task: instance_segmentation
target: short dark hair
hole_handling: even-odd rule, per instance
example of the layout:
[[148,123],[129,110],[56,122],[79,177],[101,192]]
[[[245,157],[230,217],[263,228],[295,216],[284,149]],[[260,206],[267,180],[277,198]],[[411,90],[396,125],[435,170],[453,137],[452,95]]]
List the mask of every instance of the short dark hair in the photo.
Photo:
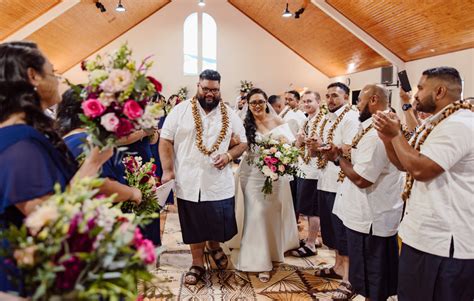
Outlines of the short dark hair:
[[271,106],[272,105],[277,102],[280,98],[280,96],[276,95],[272,95],[268,98],[268,102]]
[[331,84],[327,86],[327,89],[334,87],[338,87],[344,91],[348,96],[350,92],[350,88],[346,85],[344,83],[338,82],[334,82],[336,83],[331,83]]
[[203,71],[202,71],[199,76],[199,80],[203,80],[218,81],[220,84],[221,78],[220,74],[217,71],[213,70],[207,69]]
[[296,99],[299,100],[300,100],[300,95],[297,91],[293,90],[289,90],[291,91],[287,91],[286,93],[293,94]]
[[58,104],[56,118],[56,125],[57,129],[61,136],[63,136],[72,131],[76,129],[81,127],[83,124],[79,117],[82,112],[80,93],[80,89],[84,87],[80,85],[76,89],[72,88],[65,91],[62,95],[62,101]]
[[443,67],[439,67],[431,68],[426,70],[421,74],[429,78],[437,78],[457,85],[462,86],[462,80],[459,73],[457,69],[451,67],[441,66]]

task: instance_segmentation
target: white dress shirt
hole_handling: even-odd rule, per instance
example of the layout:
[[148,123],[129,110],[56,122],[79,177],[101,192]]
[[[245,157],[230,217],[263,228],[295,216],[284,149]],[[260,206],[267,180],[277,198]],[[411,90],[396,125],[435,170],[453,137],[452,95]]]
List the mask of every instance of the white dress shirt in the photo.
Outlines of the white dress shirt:
[[291,124],[291,121],[295,121],[298,125],[298,129],[300,129],[304,124],[307,119],[306,115],[301,111],[299,110],[294,111],[294,110],[287,106],[280,114],[280,117],[286,122]]
[[[459,259],[474,259],[474,113],[468,110],[459,110],[440,123],[434,128],[421,147],[421,153],[443,168],[444,172],[434,179],[425,182],[415,181],[406,208],[405,215],[400,227],[400,235],[404,243],[421,251],[443,257],[449,257],[451,238],[454,242],[454,252],[453,257]],[[425,121],[431,123],[442,115],[438,113]]]
[[[304,174],[305,175],[300,177],[306,179],[318,180],[321,174],[321,172],[317,167],[317,159],[313,157],[310,157],[310,160],[307,165],[300,156],[299,158],[299,162],[298,167]],[[307,127],[306,131],[308,135],[310,130],[311,130],[311,126],[313,122],[317,117],[317,113],[314,117],[309,120],[306,126]]]
[[[376,130],[372,128],[362,138],[355,149],[352,149],[351,156],[354,171],[360,176],[374,184],[366,188],[359,188],[346,176],[337,194],[333,211],[343,222],[345,226],[355,231],[362,233],[369,234],[372,226],[372,234],[381,237],[387,237],[395,235],[397,233],[403,209],[403,202],[401,198],[402,184],[402,177],[401,173],[388,159],[383,142],[379,138]],[[366,129],[372,122],[372,117],[363,122],[360,130]]]
[[[177,105],[167,117],[161,131],[161,138],[167,139],[174,142],[174,167],[176,179],[176,194],[178,198],[189,201],[198,202],[200,196],[200,201],[216,201],[226,199],[235,195],[235,183],[231,166],[230,164],[221,170],[214,167],[211,158],[205,155],[199,151],[196,145],[196,131],[192,111],[192,103],[188,100]],[[222,117],[220,111],[220,106],[218,106],[207,115],[198,102],[198,108],[201,116],[203,128],[203,143],[208,150],[216,142],[222,127]],[[247,141],[244,128],[241,120],[232,109],[226,106],[230,122],[228,131],[218,150],[214,154],[223,154],[227,152],[230,144],[231,134],[233,133],[239,136],[241,142],[246,143]]]
[[[351,110],[346,113],[334,132],[332,143],[338,146],[344,144],[351,145],[353,138],[357,133],[360,125],[358,112]],[[334,163],[329,161],[326,167],[321,170],[321,175],[316,188],[321,191],[336,193],[341,183],[337,181],[340,168],[334,165]],[[323,141],[326,142],[328,133],[338,116],[342,114],[347,105],[345,105],[333,113],[330,113],[325,117],[330,119],[326,124],[323,133],[324,137]],[[320,124],[323,125],[324,117]],[[319,126],[317,132],[319,134]]]

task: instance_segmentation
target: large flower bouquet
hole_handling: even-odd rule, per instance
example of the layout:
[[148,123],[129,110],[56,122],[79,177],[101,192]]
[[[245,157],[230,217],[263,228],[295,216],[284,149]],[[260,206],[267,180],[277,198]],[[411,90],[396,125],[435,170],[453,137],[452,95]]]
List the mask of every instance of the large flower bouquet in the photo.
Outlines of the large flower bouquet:
[[148,272],[147,266],[155,262],[156,252],[152,242],[143,238],[138,226],[146,223],[145,219],[132,214],[123,214],[119,208],[112,206],[113,197],[108,198],[97,196],[97,187],[103,183],[100,179],[86,179],[73,184],[66,192],[62,193],[57,185],[55,195],[37,207],[25,220],[24,225],[20,228],[12,226],[0,233],[0,239],[5,239],[9,246],[8,248],[0,248],[0,253],[11,272],[11,279],[16,282],[26,295],[31,295],[32,300],[100,300],[135,300],[137,292],[137,280],[149,281],[153,276]]
[[142,193],[142,202],[138,206],[135,202],[129,201],[122,203],[122,211],[129,213],[134,213],[138,215],[148,215],[156,213],[157,211],[161,209],[156,196],[156,189],[160,186],[160,182],[156,176],[155,178],[156,166],[153,162],[153,158],[150,162],[143,163],[141,157],[137,156],[128,156],[123,159],[123,163],[125,167],[125,178],[129,186],[138,188]]
[[114,53],[103,57],[99,55],[93,60],[83,62],[81,66],[83,70],[88,72],[88,81],[81,94],[83,114],[80,119],[85,123],[92,144],[102,147],[115,144],[116,140],[130,134],[135,130],[156,128],[158,120],[164,113],[162,109],[163,104],[151,102],[152,98],[161,88],[160,82],[145,74],[153,64],[146,59],[138,66],[131,58],[132,52],[125,43]]
[[186,86],[184,86],[180,88],[177,93],[179,101],[175,105],[179,103],[180,102],[185,101],[188,97],[189,90],[188,89]]
[[263,174],[266,177],[264,185],[261,191],[266,195],[272,193],[273,186],[273,182],[278,180],[281,176],[290,175],[294,176],[301,173],[298,167],[298,163],[299,149],[296,147],[289,144],[286,138],[283,137],[277,138],[268,137],[270,138],[257,140],[256,145],[254,148],[256,155],[255,159],[249,163],[255,165]]

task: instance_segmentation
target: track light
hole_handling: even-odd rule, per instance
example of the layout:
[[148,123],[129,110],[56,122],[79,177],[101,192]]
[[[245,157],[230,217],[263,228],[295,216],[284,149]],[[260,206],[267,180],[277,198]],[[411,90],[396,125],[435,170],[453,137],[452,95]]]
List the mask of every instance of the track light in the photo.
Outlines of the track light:
[[118,12],[125,12],[126,10],[126,8],[122,5],[121,0],[119,0],[119,3],[115,10]]
[[286,4],[286,8],[282,15],[282,17],[288,18],[292,16],[292,13],[289,11],[288,2]]
[[103,13],[106,12],[106,9],[104,5],[99,1],[98,0],[95,4],[96,6],[100,11],[101,12]]
[[205,0],[199,0],[198,6],[199,5],[200,7],[204,7],[206,5]]

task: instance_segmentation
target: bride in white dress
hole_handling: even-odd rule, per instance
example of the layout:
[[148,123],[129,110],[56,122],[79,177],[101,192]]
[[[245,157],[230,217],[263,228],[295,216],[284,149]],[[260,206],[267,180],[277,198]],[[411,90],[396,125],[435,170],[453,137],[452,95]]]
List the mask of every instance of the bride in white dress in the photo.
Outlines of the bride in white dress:
[[[239,173],[241,191],[243,196],[244,210],[243,227],[238,231],[241,233],[240,248],[236,264],[236,269],[247,272],[258,272],[258,278],[263,282],[268,282],[270,278],[270,272],[273,268],[273,262],[284,262],[284,252],[291,249],[297,248],[299,244],[297,226],[295,219],[290,187],[288,178],[282,177],[273,184],[273,193],[265,196],[261,191],[265,181],[264,175],[254,166],[248,164],[247,160],[255,155],[252,151],[257,137],[276,137],[285,136],[290,143],[296,140],[288,124],[275,114],[271,114],[265,93],[259,89],[253,89],[248,96],[249,111],[245,120],[246,133],[249,145],[249,150],[242,160]],[[242,215],[242,208],[237,208],[237,215]],[[235,237],[233,244],[235,246],[240,237]],[[242,202],[236,206],[242,207]]]

